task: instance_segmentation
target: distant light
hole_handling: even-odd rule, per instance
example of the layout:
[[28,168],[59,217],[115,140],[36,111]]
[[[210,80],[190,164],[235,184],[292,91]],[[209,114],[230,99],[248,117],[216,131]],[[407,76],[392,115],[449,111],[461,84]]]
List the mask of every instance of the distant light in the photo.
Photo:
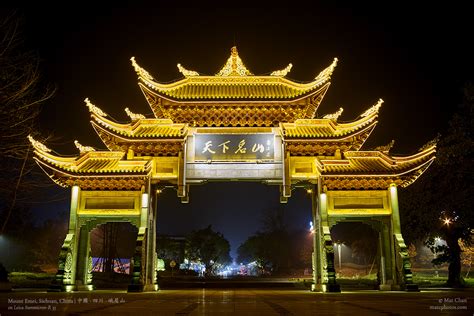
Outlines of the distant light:
[[446,219],[443,219],[444,224],[448,226],[452,223],[452,220],[448,218],[444,218]]
[[308,194],[311,194],[313,192],[312,189],[308,189],[306,190]]

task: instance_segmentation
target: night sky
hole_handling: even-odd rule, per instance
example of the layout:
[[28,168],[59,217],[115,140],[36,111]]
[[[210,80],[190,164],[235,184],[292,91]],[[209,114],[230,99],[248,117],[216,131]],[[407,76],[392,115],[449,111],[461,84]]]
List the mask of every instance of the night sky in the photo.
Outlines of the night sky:
[[[329,90],[318,111],[318,116],[335,112],[340,106],[345,108],[339,121],[352,121],[380,98],[385,100],[380,112],[378,125],[362,149],[369,149],[396,140],[391,154],[412,154],[426,142],[445,130],[449,118],[461,100],[463,83],[473,77],[472,49],[468,48],[472,37],[467,8],[442,6],[416,7],[398,2],[396,6],[371,7],[357,4],[350,6],[323,5],[252,8],[248,7],[175,7],[137,2],[133,6],[121,8],[26,8],[20,10],[25,19],[25,36],[27,45],[38,52],[42,60],[43,79],[57,85],[57,95],[45,105],[40,128],[43,135],[52,132],[61,139],[55,144],[47,144],[60,154],[69,155],[78,153],[72,141],[76,139],[84,145],[105,149],[89,122],[89,112],[83,101],[86,97],[117,121],[128,122],[124,107],[152,118],[152,112],[137,84],[137,77],[129,61],[131,55],[159,82],[170,82],[182,77],[175,64],[180,63],[188,69],[212,75],[220,69],[230,54],[230,48],[236,44],[244,64],[255,74],[264,74],[283,68],[291,61],[293,68],[287,77],[297,81],[310,81],[337,56],[339,61]],[[158,233],[183,234],[210,224],[231,241],[233,256],[239,244],[260,227],[260,217],[263,210],[284,206],[290,228],[306,228],[310,219],[310,202],[304,192],[295,191],[288,204],[281,206],[278,201],[278,188],[255,183],[215,183],[191,188],[190,205],[180,204],[173,191],[165,191],[159,203]],[[40,208],[39,213],[68,207],[63,203]]]

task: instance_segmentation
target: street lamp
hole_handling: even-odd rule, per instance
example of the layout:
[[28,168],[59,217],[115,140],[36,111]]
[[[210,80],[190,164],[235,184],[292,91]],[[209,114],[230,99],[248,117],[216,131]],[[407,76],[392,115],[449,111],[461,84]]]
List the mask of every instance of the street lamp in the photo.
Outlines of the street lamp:
[[449,226],[452,222],[450,218],[444,218],[443,221],[445,225]]

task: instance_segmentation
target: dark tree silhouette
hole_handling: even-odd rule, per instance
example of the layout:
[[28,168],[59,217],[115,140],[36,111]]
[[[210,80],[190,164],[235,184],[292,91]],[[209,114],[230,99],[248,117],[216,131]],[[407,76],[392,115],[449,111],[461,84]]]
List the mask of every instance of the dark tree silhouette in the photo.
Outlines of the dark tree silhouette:
[[[414,242],[418,240],[429,240],[426,242],[439,256],[433,260],[433,264],[449,263],[448,285],[455,287],[462,286],[463,282],[461,275],[461,248],[458,242],[462,241],[467,245],[471,244],[471,232],[474,225],[474,186],[473,182],[474,174],[474,144],[473,140],[474,116],[474,87],[473,83],[467,83],[464,90],[464,100],[450,121],[448,131],[438,140],[437,158],[433,164],[423,176],[400,194],[401,200],[401,216],[404,234],[409,242]],[[439,246],[435,244],[435,237],[443,238],[446,242],[447,246]]]
[[217,271],[218,266],[228,264],[232,262],[230,255],[230,244],[224,237],[222,234],[213,230],[211,224],[208,227],[200,230],[196,230],[190,233],[186,238],[185,253],[188,259],[196,261],[200,261],[206,266],[206,275],[214,275]]
[[34,162],[32,158],[32,149],[26,136],[31,135],[35,136],[40,111],[43,103],[54,94],[54,90],[50,85],[41,85],[39,67],[39,59],[36,54],[26,49],[23,42],[21,31],[21,20],[15,12],[7,12],[1,11],[0,18],[0,147],[0,211],[3,215],[0,229],[0,233],[4,232],[13,211],[19,201],[31,199],[31,192],[40,185],[44,185],[45,181],[38,181],[34,174],[38,169],[34,167]]

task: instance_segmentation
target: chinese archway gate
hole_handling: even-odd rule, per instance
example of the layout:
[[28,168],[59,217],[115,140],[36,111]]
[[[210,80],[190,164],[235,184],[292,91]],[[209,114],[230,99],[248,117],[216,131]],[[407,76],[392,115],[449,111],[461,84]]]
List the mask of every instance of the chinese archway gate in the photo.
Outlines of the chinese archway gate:
[[330,84],[330,80],[337,63],[337,58],[311,82],[300,83],[284,78],[293,65],[264,76],[254,75],[245,67],[234,46],[226,63],[215,76],[205,76],[177,65],[184,78],[172,83],[159,83],[131,57],[132,65],[138,76],[138,84],[156,117],[148,118],[125,109],[131,120],[128,124],[117,123],[87,98],[85,102],[90,112],[92,125],[108,150],[102,152],[75,142],[80,152],[79,156],[65,158],[53,154],[49,148],[30,137],[38,163],[57,185],[71,188],[71,198],[69,230],[61,249],[55,287],[60,290],[92,289],[92,262],[90,246],[90,231],[99,224],[110,222],[129,222],[138,228],[130,291],[157,290],[157,262],[155,240],[157,195],[164,186],[174,186],[183,204],[188,202],[190,185],[216,180],[234,180],[257,181],[280,187],[280,202],[286,203],[294,187],[305,187],[312,195],[312,214],[315,227],[313,261],[314,290],[336,292],[340,290],[336,280],[333,244],[330,234],[331,226],[344,221],[369,223],[378,233],[378,250],[380,289],[414,289],[407,249],[401,233],[398,204],[397,187],[404,187],[414,182],[429,166],[435,158],[435,143],[429,142],[414,155],[403,157],[389,155],[390,145],[366,151],[360,149],[377,124],[378,113],[383,101],[378,101],[350,123],[339,123],[338,118],[343,110],[316,118],[316,112]]

